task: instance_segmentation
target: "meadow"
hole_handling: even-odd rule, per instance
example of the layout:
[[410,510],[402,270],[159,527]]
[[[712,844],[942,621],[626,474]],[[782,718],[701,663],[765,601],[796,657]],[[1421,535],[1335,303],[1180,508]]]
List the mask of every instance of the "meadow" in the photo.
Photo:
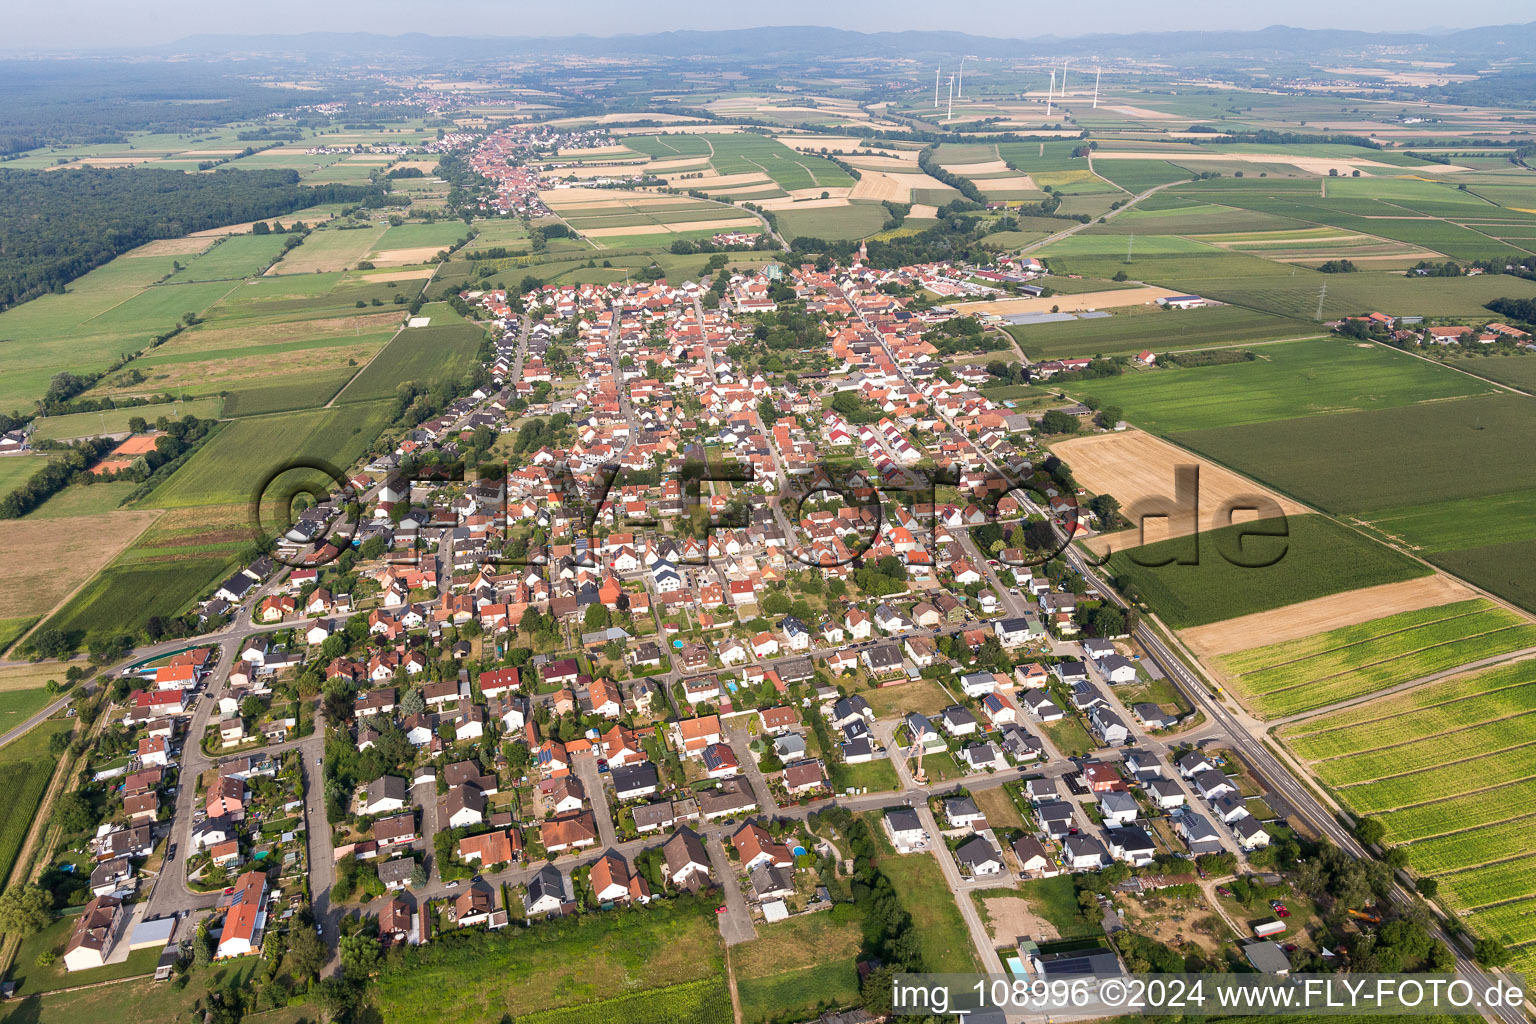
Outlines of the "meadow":
[[1477,599],[1390,616],[1292,641],[1221,658],[1218,664],[1246,705],[1265,717],[1290,715],[1353,699],[1484,658],[1536,646],[1536,624],[1486,600]]
[[[1118,581],[1131,585],[1145,602],[1169,627],[1180,629],[1264,611],[1331,594],[1426,575],[1432,570],[1321,515],[1300,515],[1284,520],[1285,537],[1255,535],[1281,526],[1281,520],[1231,526],[1196,537],[1176,538],[1115,553],[1109,560],[1109,572]],[[1198,558],[1197,564],[1177,564],[1177,558]],[[1254,564],[1272,562],[1257,568],[1234,564],[1234,560]]]
[[1141,160],[1122,160],[1105,159],[1093,161],[1093,166],[1095,173],[1131,193],[1139,193],[1157,186],[1188,179],[1192,176],[1188,171],[1165,161]]
[[968,930],[938,865],[931,854],[920,853],[880,857],[877,867],[890,879],[903,907],[912,917],[915,931],[919,937],[925,971],[941,973],[971,973],[979,970]]
[[[1254,347],[1252,361],[1186,368],[1171,365],[1070,385],[1070,390],[1122,408],[1127,418],[1143,428],[1165,434],[1348,411],[1364,411],[1494,392],[1471,378],[1446,371],[1402,353],[1379,346],[1364,346],[1338,339],[1315,339]],[[1159,318],[1180,322],[1200,310]],[[1207,311],[1221,313],[1230,306]]]
[[1472,674],[1465,674],[1340,712],[1310,719],[1282,729],[1281,737],[1354,812],[1375,816],[1387,827],[1387,842],[1406,844],[1410,864],[1417,873],[1438,879],[1441,899],[1477,934],[1495,936],[1512,945],[1536,939],[1536,875],[1527,852],[1536,833],[1536,817],[1529,815],[1530,799],[1536,792],[1536,749],[1529,746],[1536,695],[1536,662],[1525,660]]
[[[60,440],[115,433],[123,433],[129,431],[129,421],[134,418],[142,418],[152,425],[161,417],[176,419],[189,415],[201,418],[219,418],[222,402],[217,397],[183,402],[151,404],[142,406],[108,409],[99,411],[40,417],[35,421],[34,440]],[[0,460],[0,470],[4,470],[7,460]],[[4,480],[0,477],[0,490],[4,490]]]
[[169,278],[171,282],[203,282],[242,279],[262,273],[280,254],[287,238],[285,234],[236,235],[223,238],[212,247],[188,260],[182,260],[183,267]]
[[[707,1007],[719,1011],[718,993],[724,993],[727,1016],[730,1000],[724,984],[723,949],[714,919],[713,900],[682,898],[644,908],[591,914],[500,931],[444,934],[428,945],[393,951],[373,986],[373,999],[386,1020],[408,1024],[431,1021],[449,1024],[499,1018],[509,1006],[527,1011],[515,1020],[617,1023],[634,1020],[667,1020],[708,1024],[720,1018],[701,1014]],[[449,1006],[420,999],[421,991],[450,986],[456,995]]]
[[781,235],[791,241],[800,237],[811,237],[831,240],[864,238],[879,232],[886,219],[886,211],[879,204],[852,204],[847,206],[797,211],[792,208],[776,212],[776,219]]
[[768,1024],[784,1019],[808,1020],[822,1010],[846,1007],[859,1001],[859,985],[855,962],[863,940],[860,917],[851,905],[843,905],[830,912],[800,916],[775,924],[758,926],[758,938],[732,948],[732,970],[745,1024]]

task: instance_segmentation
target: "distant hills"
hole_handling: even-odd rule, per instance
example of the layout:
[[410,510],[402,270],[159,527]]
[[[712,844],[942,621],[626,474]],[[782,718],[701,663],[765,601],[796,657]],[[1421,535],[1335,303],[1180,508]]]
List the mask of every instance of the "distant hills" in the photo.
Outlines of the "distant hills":
[[137,51],[166,55],[222,55],[226,54],[486,59],[508,54],[559,53],[588,56],[719,57],[904,57],[964,53],[990,57],[1008,57],[1082,54],[1139,57],[1195,57],[1203,53],[1317,57],[1330,52],[1357,53],[1368,47],[1423,46],[1420,55],[1486,60],[1524,56],[1536,49],[1536,22],[1520,25],[1479,27],[1441,34],[1400,33],[1271,27],[1255,31],[1137,33],[1008,39],[948,31],[858,32],[809,26],[775,27],[713,31],[674,31],[640,35],[543,37],[441,36],[413,33],[391,36],[365,32],[243,36],[211,34],[189,36],[173,43]]

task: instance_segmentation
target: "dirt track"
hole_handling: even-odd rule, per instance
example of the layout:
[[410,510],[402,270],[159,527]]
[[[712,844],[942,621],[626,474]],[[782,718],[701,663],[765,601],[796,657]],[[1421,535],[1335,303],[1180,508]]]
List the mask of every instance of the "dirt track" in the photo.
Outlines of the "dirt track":
[[1341,593],[1182,631],[1179,638],[1203,660],[1260,646],[1288,641],[1398,613],[1469,599],[1478,595],[1447,575],[1435,575]]

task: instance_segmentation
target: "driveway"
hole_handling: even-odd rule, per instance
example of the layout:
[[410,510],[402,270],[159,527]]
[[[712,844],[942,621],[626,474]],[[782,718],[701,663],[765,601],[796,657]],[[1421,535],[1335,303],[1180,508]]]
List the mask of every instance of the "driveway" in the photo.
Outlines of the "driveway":
[[591,803],[598,830],[600,849],[605,850],[615,848],[618,844],[616,830],[614,826],[603,776],[598,770],[595,756],[580,755],[572,757],[572,769],[580,780]]
[[737,876],[737,865],[730,860],[723,846],[721,837],[717,835],[711,838],[706,844],[713,872],[723,888],[726,912],[717,916],[722,937],[726,945],[733,945],[748,941],[758,936]]

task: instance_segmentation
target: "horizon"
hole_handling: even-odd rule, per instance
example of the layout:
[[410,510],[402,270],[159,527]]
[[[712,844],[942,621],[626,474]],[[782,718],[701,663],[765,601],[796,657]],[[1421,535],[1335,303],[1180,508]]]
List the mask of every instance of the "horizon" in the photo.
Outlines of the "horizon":
[[[487,38],[576,38],[611,39],[686,31],[710,32],[784,28],[815,28],[868,33],[949,31],[1001,39],[1037,37],[1069,39],[1096,36],[1188,31],[1251,32],[1269,28],[1439,35],[1469,29],[1528,23],[1533,12],[1518,0],[1486,0],[1477,7],[1483,13],[1456,26],[1444,25],[1444,6],[1424,0],[1373,0],[1344,9],[1321,0],[1306,0],[1290,5],[1284,23],[1264,9],[1236,9],[1207,0],[1195,0],[1173,13],[1122,0],[1107,0],[1094,23],[1115,25],[1117,30],[1073,32],[1070,25],[1051,25],[1047,32],[1031,32],[1028,23],[989,34],[988,25],[1012,23],[1018,16],[999,0],[973,1],[962,15],[907,3],[880,6],[867,0],[840,8],[832,18],[827,8],[797,0],[779,6],[782,17],[769,24],[750,22],[755,12],[724,10],[692,0],[675,0],[662,12],[599,0],[585,10],[579,26],[564,13],[516,12],[526,31],[515,32],[504,5],[488,0],[456,4],[455,21],[466,26],[463,31],[393,30],[395,20],[418,12],[400,0],[365,4],[357,0],[333,0],[322,12],[290,0],[278,0],[265,9],[259,24],[252,24],[244,9],[172,0],[146,12],[88,0],[66,0],[51,7],[14,12],[6,54],[97,52],[172,45],[187,38],[210,35],[249,37],[327,33],[364,33],[392,37],[412,35],[452,38],[472,34],[467,27],[495,23]],[[604,34],[575,30],[594,23],[614,26]]]

